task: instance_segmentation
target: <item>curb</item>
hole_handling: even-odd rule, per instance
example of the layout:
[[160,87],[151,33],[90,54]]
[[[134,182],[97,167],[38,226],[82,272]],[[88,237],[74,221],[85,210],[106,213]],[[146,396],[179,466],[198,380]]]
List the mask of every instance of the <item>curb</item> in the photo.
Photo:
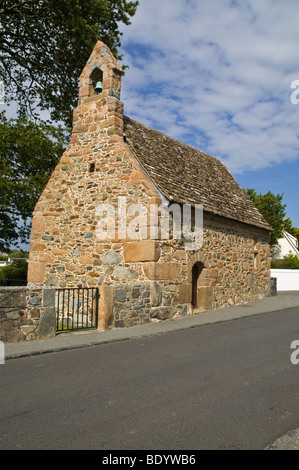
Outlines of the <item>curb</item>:
[[288,432],[284,435],[279,438],[272,444],[266,447],[264,450],[299,450],[299,428],[296,429]]

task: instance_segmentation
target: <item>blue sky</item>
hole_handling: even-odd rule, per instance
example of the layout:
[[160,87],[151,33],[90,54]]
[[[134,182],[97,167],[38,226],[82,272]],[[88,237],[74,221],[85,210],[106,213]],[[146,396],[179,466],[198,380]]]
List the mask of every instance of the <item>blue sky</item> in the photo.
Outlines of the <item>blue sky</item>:
[[122,47],[123,63],[130,65],[122,82],[122,99],[128,116],[198,148],[220,159],[227,167],[242,187],[254,188],[261,193],[271,191],[275,194],[284,194],[283,202],[287,204],[287,216],[293,220],[293,225],[299,227],[299,204],[298,200],[299,170],[299,104],[291,103],[291,83],[299,78],[298,46],[299,42],[299,13],[298,0],[140,0],[140,4],[130,26],[123,27]]

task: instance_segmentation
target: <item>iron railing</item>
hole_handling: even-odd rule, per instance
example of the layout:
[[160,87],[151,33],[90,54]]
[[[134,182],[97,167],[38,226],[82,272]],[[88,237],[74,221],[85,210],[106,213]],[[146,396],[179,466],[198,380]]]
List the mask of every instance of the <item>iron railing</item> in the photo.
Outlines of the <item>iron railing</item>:
[[78,287],[80,288],[68,288],[56,289],[56,309],[57,323],[56,327],[57,331],[77,330],[88,329],[95,329],[98,325],[98,306],[99,292],[97,288]]

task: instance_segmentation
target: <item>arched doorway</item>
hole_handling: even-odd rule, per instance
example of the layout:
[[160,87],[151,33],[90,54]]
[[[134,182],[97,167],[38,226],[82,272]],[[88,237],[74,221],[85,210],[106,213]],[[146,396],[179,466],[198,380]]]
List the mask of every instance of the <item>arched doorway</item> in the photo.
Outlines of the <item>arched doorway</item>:
[[187,278],[191,286],[192,290],[192,300],[191,300],[194,313],[199,313],[208,311],[213,308],[213,286],[211,281],[209,277],[209,272],[210,266],[208,258],[201,252],[197,252],[191,255],[188,263],[188,267]]
[[193,265],[192,270],[192,303],[193,309],[197,309],[200,308],[200,300],[199,287],[199,283],[200,277],[204,269],[204,264],[201,262],[197,262]]

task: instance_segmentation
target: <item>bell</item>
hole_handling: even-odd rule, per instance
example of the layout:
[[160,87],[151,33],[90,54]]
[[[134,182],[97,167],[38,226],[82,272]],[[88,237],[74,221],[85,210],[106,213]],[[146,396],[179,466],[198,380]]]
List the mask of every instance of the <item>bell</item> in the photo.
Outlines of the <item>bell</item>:
[[95,88],[95,92],[99,94],[100,93],[102,92],[102,82],[100,81],[98,82],[97,83]]

